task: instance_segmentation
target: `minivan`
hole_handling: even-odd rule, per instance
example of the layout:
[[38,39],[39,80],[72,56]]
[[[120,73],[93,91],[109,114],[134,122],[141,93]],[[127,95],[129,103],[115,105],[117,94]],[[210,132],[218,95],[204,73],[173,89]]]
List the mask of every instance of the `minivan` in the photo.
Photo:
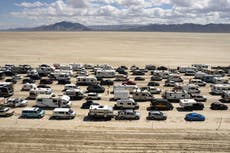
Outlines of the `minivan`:
[[21,115],[21,117],[26,118],[40,118],[44,117],[45,113],[46,112],[38,107],[28,107],[24,109],[23,108]]

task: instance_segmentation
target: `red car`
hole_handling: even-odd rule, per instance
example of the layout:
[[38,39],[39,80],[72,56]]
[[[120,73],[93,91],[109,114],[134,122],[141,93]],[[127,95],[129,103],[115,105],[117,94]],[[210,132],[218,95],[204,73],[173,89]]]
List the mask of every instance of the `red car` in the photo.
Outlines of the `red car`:
[[126,85],[124,84],[129,85],[136,85],[136,82],[129,80],[124,82],[123,81],[122,85]]

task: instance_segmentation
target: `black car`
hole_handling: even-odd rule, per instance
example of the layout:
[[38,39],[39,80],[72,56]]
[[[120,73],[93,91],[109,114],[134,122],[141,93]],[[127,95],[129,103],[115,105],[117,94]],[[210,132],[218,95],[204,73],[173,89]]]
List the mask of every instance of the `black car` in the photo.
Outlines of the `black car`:
[[40,84],[52,84],[53,82],[53,80],[51,79],[41,79],[40,82]]
[[99,104],[92,101],[93,100],[90,100],[86,101],[86,102],[82,104],[81,109],[90,109],[88,108],[92,105],[99,105]]
[[26,78],[27,79],[23,79],[22,82],[23,84],[28,83],[35,83],[35,80],[34,79]]
[[156,99],[151,100],[150,107],[151,110],[173,110],[174,107],[173,106],[167,99],[156,98]]
[[168,68],[164,66],[160,66],[156,69],[159,70],[168,70]]
[[38,75],[31,75],[30,78],[34,80],[40,80],[42,78]]
[[185,110],[190,110],[188,111],[197,110],[203,110],[204,108],[204,104],[202,103],[199,102],[195,103],[190,106],[184,107]]
[[129,73],[126,71],[127,70],[121,67],[120,67],[116,69],[116,73],[117,71],[120,75],[121,74],[127,75]]
[[10,82],[14,84],[18,83],[17,82],[17,80],[12,78],[8,79],[6,79],[5,82]]
[[43,84],[41,84],[36,87],[38,88],[52,88],[50,86]]
[[102,93],[106,90],[105,89],[102,85],[98,84],[91,84],[93,85],[89,85],[87,88],[87,91],[90,92]]
[[132,74],[133,75],[145,75],[145,71],[141,70],[137,69],[139,70],[134,70]]
[[71,84],[71,81],[67,79],[61,79],[63,80],[58,80],[58,84]]
[[143,77],[135,77],[134,80],[137,81],[144,81],[146,79]]
[[148,82],[147,86],[160,86],[160,83],[152,81]]
[[213,110],[227,110],[228,108],[228,106],[220,102],[214,102],[212,103],[210,108]]
[[113,85],[115,83],[111,80],[104,80],[102,79],[100,83],[102,85]]

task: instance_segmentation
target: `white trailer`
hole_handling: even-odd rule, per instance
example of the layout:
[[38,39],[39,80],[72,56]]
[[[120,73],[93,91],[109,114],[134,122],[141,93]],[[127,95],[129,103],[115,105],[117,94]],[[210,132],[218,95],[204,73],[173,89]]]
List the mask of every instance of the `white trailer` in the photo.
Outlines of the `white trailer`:
[[127,90],[115,90],[114,93],[114,100],[123,99],[129,98],[130,96],[130,92]]
[[123,84],[125,85],[114,85],[113,88],[113,92],[115,92],[117,90],[121,91],[122,90],[127,90],[130,92],[128,93],[133,93],[135,89],[136,91],[138,89],[137,85],[129,85]]
[[90,117],[99,118],[103,118],[107,119],[106,118],[110,119],[114,117],[113,108],[110,106],[95,105],[91,105],[89,109],[89,110],[88,116]]
[[194,106],[192,105],[198,102],[193,99],[181,99],[179,103],[179,105],[183,108],[190,107]]
[[116,75],[116,71],[114,70],[107,70],[99,69],[97,70],[96,71],[95,76],[98,78],[114,78]]
[[36,106],[40,107],[55,108],[67,108],[71,107],[71,103],[72,104],[70,100],[70,97],[66,95],[61,96],[57,96],[53,94],[49,95],[39,95],[36,99]]
[[220,95],[224,92],[222,91],[229,90],[230,90],[230,84],[213,84],[215,85],[211,85],[211,93],[215,94]]
[[97,83],[97,78],[93,76],[79,76],[75,79],[77,80],[77,85],[88,85]]

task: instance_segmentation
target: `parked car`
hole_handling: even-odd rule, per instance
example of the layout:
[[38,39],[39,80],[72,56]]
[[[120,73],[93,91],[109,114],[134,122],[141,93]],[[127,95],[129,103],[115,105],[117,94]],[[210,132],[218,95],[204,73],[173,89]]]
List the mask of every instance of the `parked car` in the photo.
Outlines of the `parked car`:
[[201,114],[195,113],[194,112],[192,113],[186,114],[185,118],[183,118],[187,121],[205,121],[205,116]]
[[88,108],[92,105],[99,105],[99,104],[94,102],[91,100],[87,100],[86,102],[81,105],[81,109],[90,109]]
[[160,111],[150,111],[148,114],[147,118],[145,119],[150,120],[166,120],[167,119],[167,115],[164,113]]
[[153,110],[173,110],[174,107],[173,106],[167,99],[163,99],[158,98],[154,99],[153,99],[150,104],[150,109]]
[[211,107],[209,107],[213,110],[227,110],[228,108],[228,106],[227,105],[220,102],[213,102],[212,104],[211,102]]
[[192,93],[194,94],[190,94],[190,96],[191,98],[196,100],[198,102],[204,102],[208,99],[207,98],[199,93]]
[[27,83],[23,84],[23,85],[21,89],[21,91],[29,91],[33,88],[37,88],[37,85],[33,83]]
[[8,99],[6,104],[5,105],[5,106],[12,107],[23,107],[27,106],[28,102],[29,101],[22,98],[16,98],[12,97]]
[[40,82],[40,84],[52,84],[53,82],[53,80],[51,79],[41,79]]
[[148,82],[148,85],[146,86],[160,86],[160,83],[152,81]]
[[99,84],[91,84],[93,85],[89,85],[87,88],[87,91],[90,92],[103,93],[105,90],[105,88]]
[[89,92],[86,98],[86,100],[100,100],[101,99],[101,95],[97,94],[99,93],[94,92],[90,92],[90,94]]
[[144,81],[146,79],[143,77],[135,77],[134,80],[137,81]]
[[51,89],[51,87],[47,85],[43,84],[41,84],[36,87],[38,88],[44,88]]
[[56,119],[71,119],[75,118],[76,114],[76,112],[70,108],[56,108],[53,110],[53,114],[52,117]]
[[162,77],[160,76],[154,75],[156,76],[153,76],[149,79],[152,81],[161,81],[162,79]]
[[111,80],[104,80],[102,79],[100,83],[102,85],[108,85],[109,86],[114,84],[115,83]]
[[118,111],[118,113],[116,117],[114,118],[117,120],[132,119],[139,120],[140,118],[140,113],[135,111],[131,109],[127,109],[129,110],[124,110]]
[[132,74],[133,75],[145,75],[145,71],[141,70],[137,69],[139,70],[134,70]]
[[10,79],[6,79],[5,82],[10,82],[14,84],[18,83],[17,82],[17,80],[13,78],[8,78]]
[[121,85],[136,85],[136,82],[129,80],[121,83],[123,84]]
[[15,112],[8,107],[1,107],[0,110],[0,117],[9,117],[13,115],[14,113]]
[[174,87],[176,83],[175,81],[166,80],[164,86],[169,87]]
[[28,78],[24,79],[22,81],[23,84],[30,83],[35,83],[36,81],[32,79]]
[[40,118],[44,117],[45,113],[45,111],[38,107],[28,107],[24,109],[23,108],[21,115],[22,118]]
[[71,84],[71,81],[67,79],[60,79],[62,80],[58,80],[58,84]]

